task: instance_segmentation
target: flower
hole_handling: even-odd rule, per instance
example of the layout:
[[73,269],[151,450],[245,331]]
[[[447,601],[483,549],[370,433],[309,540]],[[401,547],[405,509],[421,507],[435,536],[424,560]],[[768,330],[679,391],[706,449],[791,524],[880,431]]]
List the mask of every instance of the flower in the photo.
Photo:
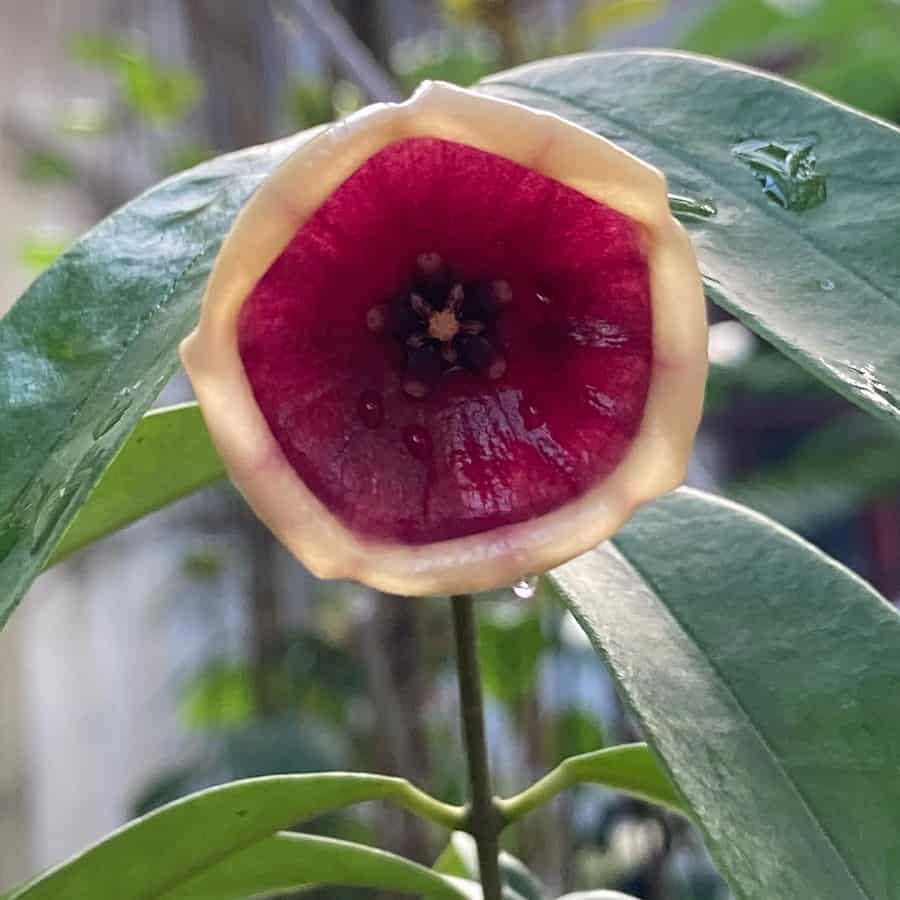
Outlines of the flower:
[[259,189],[229,232],[209,281],[198,329],[183,343],[183,358],[213,438],[239,490],[284,544],[318,576],[355,579],[388,592],[418,595],[487,590],[551,568],[608,539],[642,502],[676,487],[683,479],[702,405],[706,368],[706,320],[701,282],[689,238],[669,213],[664,176],[611,143],[554,115],[440,83],[428,83],[406,103],[372,106],[330,128],[297,151]]

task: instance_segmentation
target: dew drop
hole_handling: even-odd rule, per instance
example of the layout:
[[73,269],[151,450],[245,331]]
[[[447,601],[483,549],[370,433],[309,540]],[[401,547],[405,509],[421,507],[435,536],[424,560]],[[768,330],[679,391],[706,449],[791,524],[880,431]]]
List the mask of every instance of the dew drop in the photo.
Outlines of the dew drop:
[[109,409],[96,425],[92,433],[93,438],[97,440],[104,436],[119,423],[131,406],[133,395],[143,382],[139,381],[134,384],[121,389],[116,395]]
[[431,439],[425,428],[421,426],[408,426],[403,431],[403,436],[406,447],[412,456],[420,460],[425,461],[430,457],[432,449]]
[[77,493],[77,485],[65,484],[64,485],[48,492],[44,501],[39,508],[35,519],[30,550],[32,554],[38,554],[54,532],[57,526],[73,501]]
[[832,292],[835,288],[835,282],[830,279],[823,279],[819,281],[820,289],[825,292]]
[[108,459],[102,448],[96,445],[80,460],[74,469],[60,481],[37,481],[29,493],[35,499],[26,498],[26,505],[36,507],[30,550],[32,554],[38,554],[56,532],[61,521],[72,509],[76,501],[83,493],[83,488],[96,482]]
[[825,176],[816,171],[815,137],[802,137],[785,140],[763,139],[754,138],[740,142],[732,147],[732,152],[738,159],[747,164],[768,198],[786,210],[803,211],[814,207],[824,202],[827,196]]
[[895,415],[900,415],[900,400],[890,388],[881,380],[872,364],[860,365],[849,362],[844,362],[837,364],[825,363],[829,368],[882,408]]
[[668,198],[670,209],[675,216],[691,219],[709,219],[715,216],[718,211],[714,202],[711,198],[698,199],[681,195],[669,194]]
[[360,419],[366,427],[373,429],[377,428],[382,424],[384,417],[384,409],[382,399],[378,393],[372,390],[364,391],[360,397],[357,406],[357,411]]
[[514,595],[520,599],[527,600],[532,599],[537,591],[538,581],[538,576],[526,576],[526,577],[514,583],[511,588]]

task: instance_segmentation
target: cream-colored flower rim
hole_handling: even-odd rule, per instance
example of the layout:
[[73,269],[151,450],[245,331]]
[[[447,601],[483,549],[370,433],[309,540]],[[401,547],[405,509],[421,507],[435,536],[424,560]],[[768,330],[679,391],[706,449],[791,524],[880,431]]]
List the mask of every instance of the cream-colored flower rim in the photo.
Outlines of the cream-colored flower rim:
[[[207,287],[198,328],[182,343],[182,356],[214,441],[238,487],[257,514],[294,555],[319,577],[352,579],[391,593],[422,595],[485,590],[507,585],[529,574],[543,572],[595,546],[616,532],[638,505],[682,483],[701,411],[706,371],[707,331],[701,280],[688,236],[670,214],[663,174],[604,139],[551,114],[440,83],[427,83],[406,103],[370,107],[332,127],[297,150],[259,189],[238,217],[224,243]],[[300,227],[351,173],[382,148],[401,139],[428,136],[460,142],[507,158],[564,183],[640,222],[647,236],[652,297],[654,369],[641,427],[624,458],[611,474],[579,498],[542,517],[462,538],[419,546],[380,542],[351,533],[307,488],[285,458],[256,403],[238,352],[237,321],[241,304]]]

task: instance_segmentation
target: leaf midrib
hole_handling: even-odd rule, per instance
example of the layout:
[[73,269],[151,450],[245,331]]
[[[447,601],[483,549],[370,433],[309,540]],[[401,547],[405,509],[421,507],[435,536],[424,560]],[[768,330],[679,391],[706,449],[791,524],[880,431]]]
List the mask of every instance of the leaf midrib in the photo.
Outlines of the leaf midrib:
[[[734,704],[776,769],[793,792],[831,852],[859,892],[859,896],[865,900],[876,900],[875,894],[870,893],[858,874],[842,852],[831,833],[816,813],[814,805],[781,762],[770,742],[733,689],[717,663],[703,651],[703,647],[691,628],[661,599],[662,594],[655,581],[621,546],[615,538],[611,541],[617,550],[650,590],[660,609],[674,621],[703,661],[710,668],[717,679],[721,689]],[[702,817],[697,817],[698,821],[702,822]]]

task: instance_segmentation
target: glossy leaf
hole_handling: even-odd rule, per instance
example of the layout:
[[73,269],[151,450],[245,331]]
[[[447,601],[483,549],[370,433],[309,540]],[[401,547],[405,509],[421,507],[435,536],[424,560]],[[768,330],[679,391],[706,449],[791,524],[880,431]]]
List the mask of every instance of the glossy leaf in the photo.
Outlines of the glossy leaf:
[[316,883],[349,887],[365,887],[401,892],[435,900],[465,900],[472,895],[454,885],[454,881],[399,856],[363,845],[310,835],[280,833],[272,836],[226,858],[172,890],[159,894],[160,900],[234,900],[296,890]]
[[143,417],[70,525],[48,563],[54,564],[91,543],[197,490],[225,477],[225,469],[210,439],[197,405],[192,403],[152,411]]
[[166,181],[109,216],[67,251],[35,281],[0,322],[0,481],[0,625],[4,622],[26,588],[46,564],[59,539],[118,450],[177,366],[177,345],[194,325],[204,284],[222,238],[237,211],[263,177],[310,134],[224,156]]
[[177,890],[199,873],[271,835],[307,819],[347,805],[374,800],[390,801],[453,827],[459,820],[454,808],[443,806],[420,792],[402,779],[355,773],[330,773],[326,774],[275,776],[236,782],[196,794],[170,804],[131,823],[69,861],[41,875],[12,895],[12,900],[58,900],[63,897],[97,900],[142,900]]
[[704,830],[711,851],[741,900],[894,900],[900,877],[900,693],[900,616],[864,582],[808,544],[768,520],[739,506],[685,489],[645,507],[610,544],[555,570],[550,577],[600,652]]
[[[489,93],[549,110],[608,137],[666,172],[673,193],[714,203],[717,215],[685,215],[699,256],[709,296],[818,377],[868,411],[900,425],[900,347],[888,336],[900,334],[900,258],[895,245],[900,217],[900,130],[777,78],[708,59],[673,53],[640,51],[589,55],[546,61],[494,76],[482,85]],[[784,179],[737,157],[734,147],[749,138],[773,143],[772,155],[791,145],[812,142],[812,152],[792,156],[793,175]],[[816,176],[824,177],[827,198],[818,204],[810,189]],[[792,208],[783,208],[773,197],[780,193]]]

